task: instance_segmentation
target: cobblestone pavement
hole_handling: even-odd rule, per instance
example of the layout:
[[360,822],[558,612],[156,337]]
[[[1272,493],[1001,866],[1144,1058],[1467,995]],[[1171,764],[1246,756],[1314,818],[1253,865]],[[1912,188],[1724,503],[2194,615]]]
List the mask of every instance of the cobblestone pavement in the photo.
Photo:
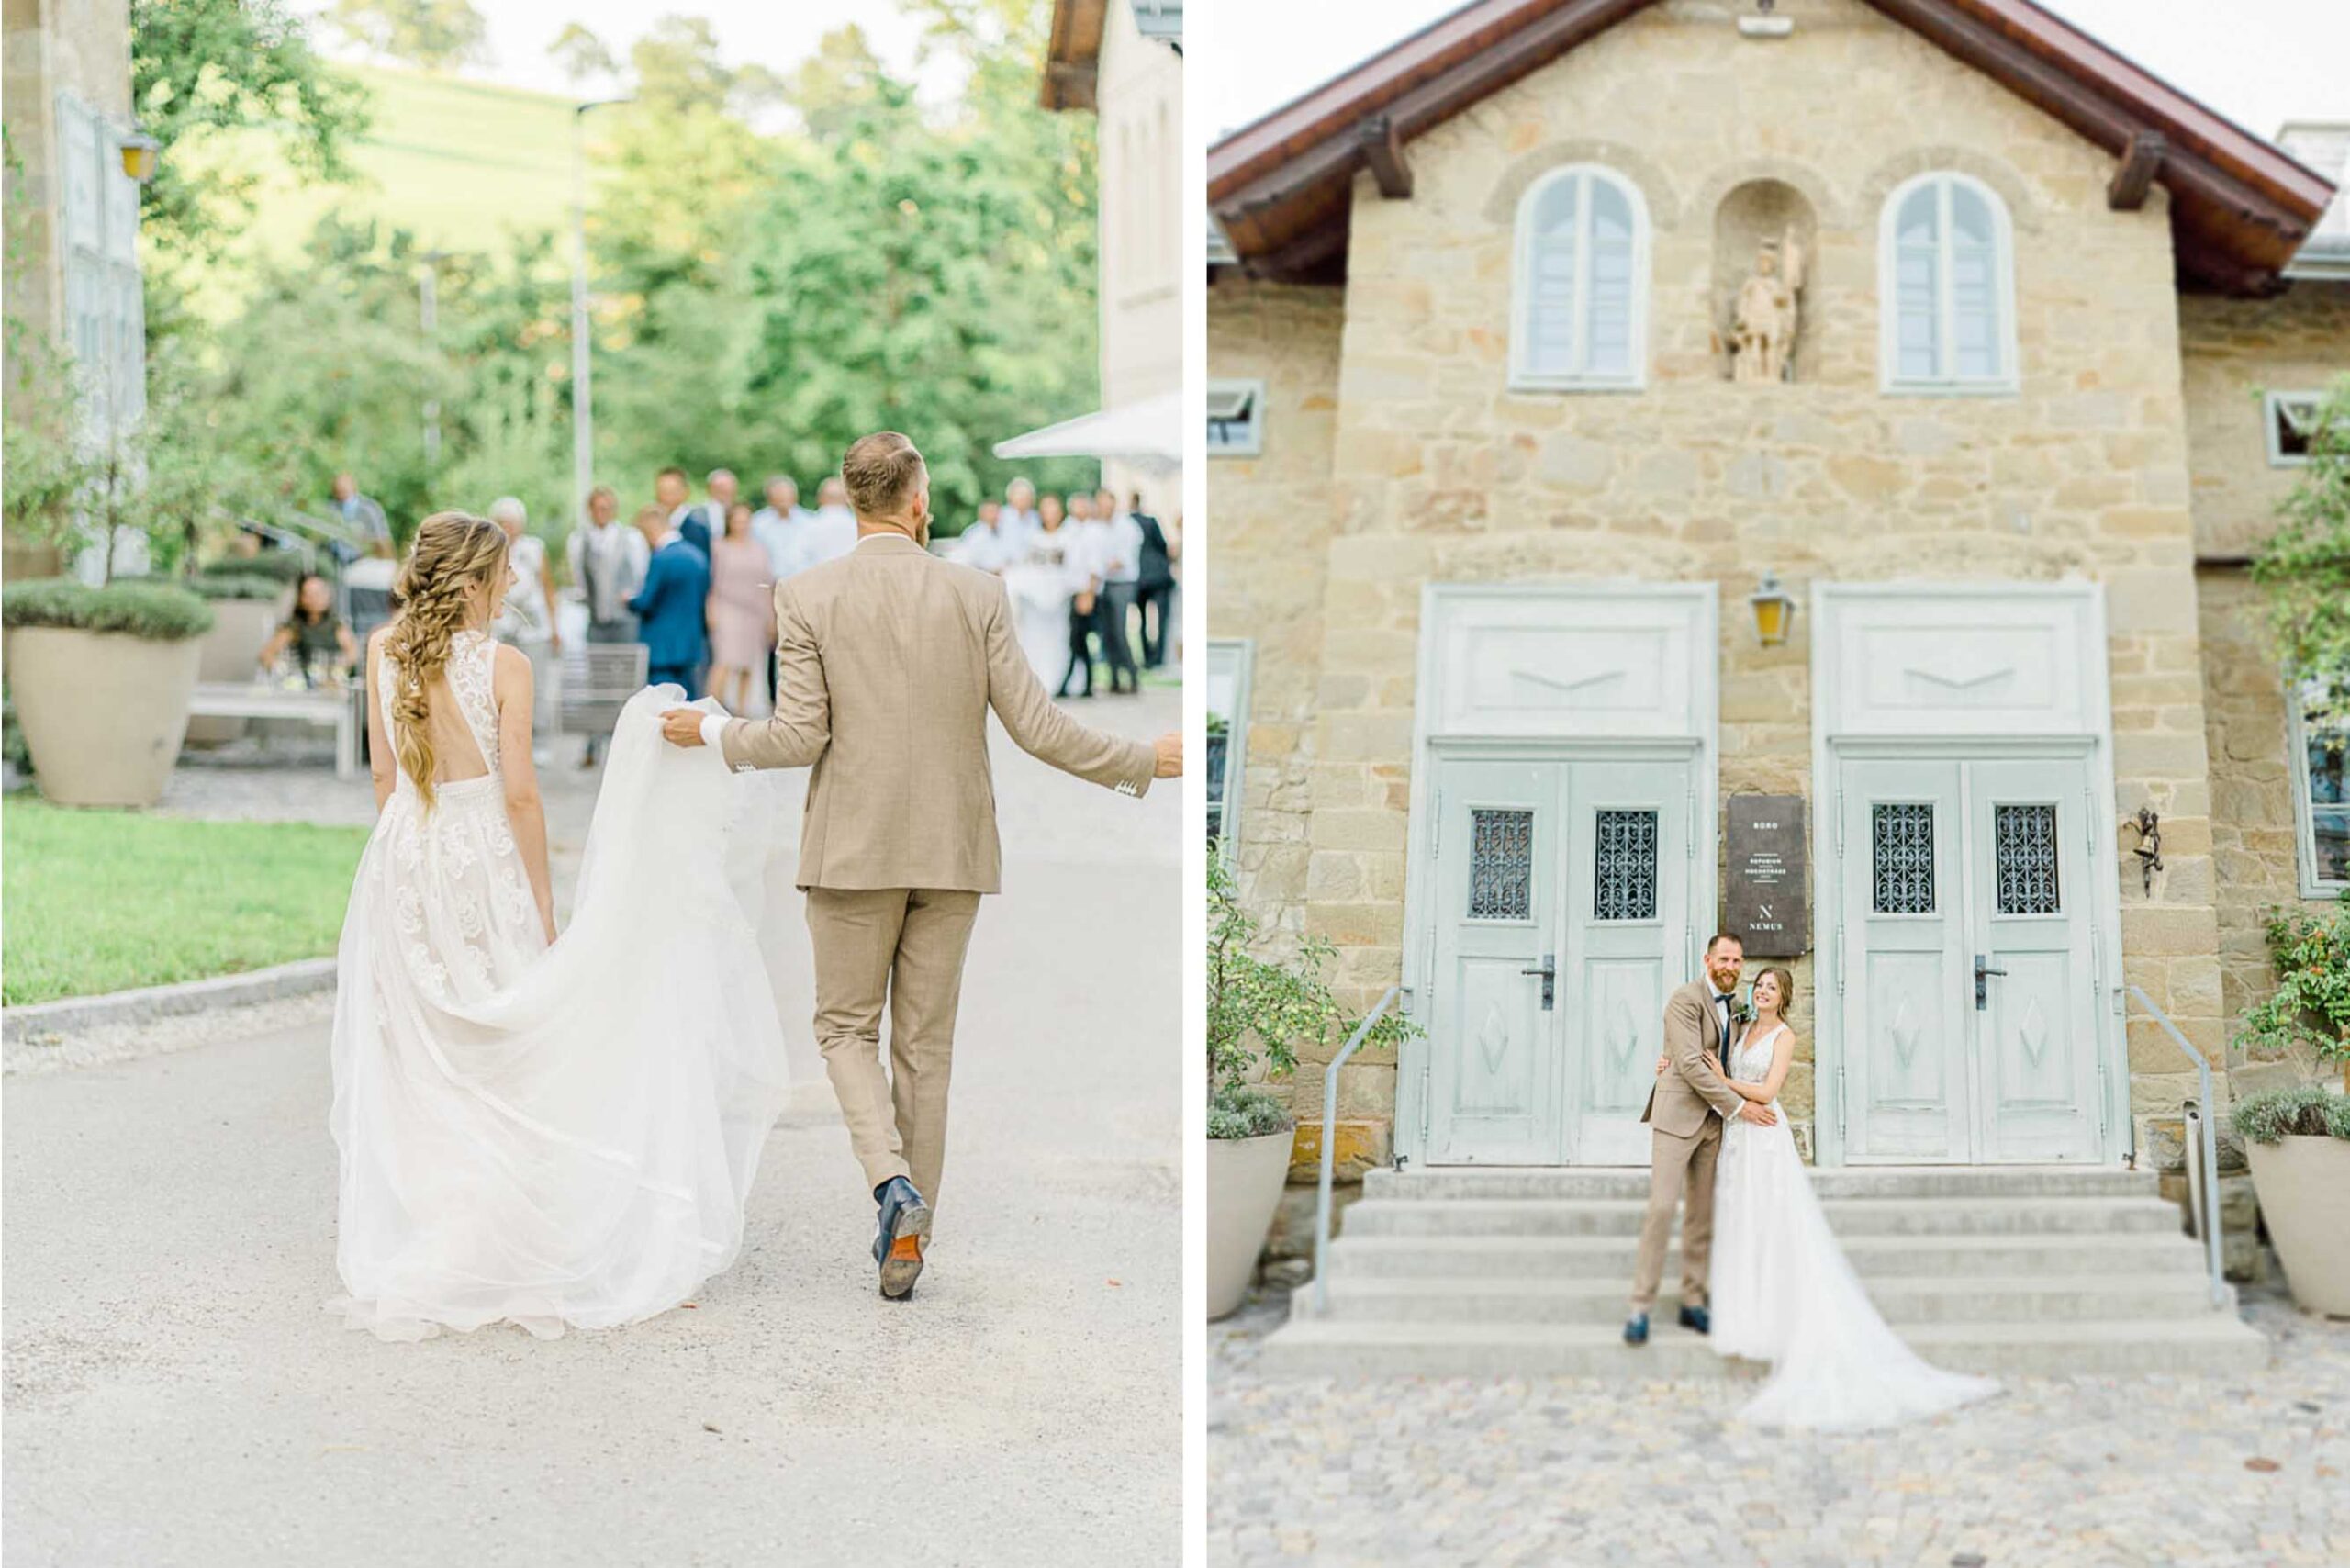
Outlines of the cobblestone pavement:
[[[1138,802],[1053,774],[998,739],[994,758],[1006,853],[1005,892],[981,911],[961,1014],[947,1180],[934,1263],[911,1304],[878,1302],[867,1246],[873,1214],[821,1076],[767,1143],[741,1260],[684,1309],[632,1327],[540,1342],[510,1328],[395,1346],[346,1331],[319,1307],[334,1291],[334,1153],[327,1134],[326,1024],[313,1014],[252,1014],[251,1034],[113,1064],[10,1078],[5,1098],[6,1398],[4,1539],[8,1568],[635,1568],[862,1565],[1172,1564],[1181,1559],[1181,790],[1160,787]],[[336,787],[327,771],[245,760],[182,767],[168,808],[274,818],[371,807],[364,785]],[[1090,723],[1146,738],[1176,722],[1180,695],[1071,705]],[[588,780],[544,770],[557,846],[585,831]],[[797,1070],[812,1071],[805,995],[784,1007]]]
[[1210,1332],[1209,1561],[1217,1566],[1304,1562],[1325,1568],[1390,1564],[1823,1568],[1868,1563],[1919,1568],[2197,1568],[2350,1562],[2350,1325],[2302,1316],[2274,1293],[2248,1296],[2247,1315],[2273,1341],[2271,1368],[2251,1378],[2169,1375],[2018,1380],[1989,1404],[1889,1433],[1837,1437],[1766,1432],[1730,1421],[1749,1389],[1735,1382],[1622,1383],[1579,1379],[1265,1379],[1252,1369],[1261,1339],[1286,1317],[1286,1301],[1260,1299]]

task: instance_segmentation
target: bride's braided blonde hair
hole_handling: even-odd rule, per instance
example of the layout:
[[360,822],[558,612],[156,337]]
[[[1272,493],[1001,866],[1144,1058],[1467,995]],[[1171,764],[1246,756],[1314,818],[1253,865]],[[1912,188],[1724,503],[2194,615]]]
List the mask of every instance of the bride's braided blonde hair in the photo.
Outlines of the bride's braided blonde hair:
[[384,659],[396,666],[389,704],[396,756],[429,810],[433,803],[436,756],[427,727],[430,689],[441,678],[450,655],[453,637],[470,621],[487,583],[506,567],[509,540],[498,523],[461,511],[442,511],[421,521],[394,591],[400,610],[385,635]]

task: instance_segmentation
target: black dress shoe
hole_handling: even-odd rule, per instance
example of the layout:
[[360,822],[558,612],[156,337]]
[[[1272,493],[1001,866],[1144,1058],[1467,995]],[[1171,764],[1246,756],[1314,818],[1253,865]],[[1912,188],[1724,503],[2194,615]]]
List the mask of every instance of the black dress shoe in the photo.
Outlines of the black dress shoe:
[[1678,1320],[1680,1326],[1703,1335],[1710,1334],[1710,1322],[1708,1309],[1703,1306],[1684,1306],[1679,1310]]
[[908,1300],[923,1268],[923,1246],[931,1231],[932,1210],[909,1180],[899,1176],[884,1183],[877,1193],[878,1210],[876,1238],[872,1250],[879,1273],[879,1291],[884,1299]]
[[1631,1346],[1641,1346],[1648,1342],[1650,1329],[1649,1316],[1645,1312],[1634,1316],[1626,1323],[1622,1336],[1625,1343]]

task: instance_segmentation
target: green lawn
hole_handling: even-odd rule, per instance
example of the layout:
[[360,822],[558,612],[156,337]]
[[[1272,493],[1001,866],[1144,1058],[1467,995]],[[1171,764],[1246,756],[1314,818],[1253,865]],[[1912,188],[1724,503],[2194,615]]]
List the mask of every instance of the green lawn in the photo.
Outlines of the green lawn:
[[223,975],[332,953],[366,832],[363,829],[280,823],[185,821],[123,812],[72,811],[30,801],[10,801],[0,812],[0,894],[5,894],[5,943],[0,945],[0,992],[10,1005]]

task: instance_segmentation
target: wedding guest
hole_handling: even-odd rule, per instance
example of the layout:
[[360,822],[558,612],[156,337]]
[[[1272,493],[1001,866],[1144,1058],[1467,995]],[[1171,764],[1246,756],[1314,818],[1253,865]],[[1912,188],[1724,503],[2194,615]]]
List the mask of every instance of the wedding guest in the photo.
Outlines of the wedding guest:
[[689,543],[706,554],[712,540],[706,521],[689,502],[689,481],[683,467],[672,465],[661,469],[656,476],[655,487],[656,503],[664,509],[672,528]]
[[627,605],[643,586],[648,557],[646,540],[635,529],[617,524],[618,497],[610,487],[599,486],[588,495],[585,525],[573,532],[566,546],[570,576],[581,588],[588,612],[587,640],[592,644],[625,644],[639,641],[637,622]]
[[364,556],[344,567],[341,576],[341,587],[352,634],[362,647],[375,628],[387,622],[391,617],[391,599],[398,568],[393,544],[387,538],[373,542]]
[[774,594],[775,578],[767,554],[753,529],[753,511],[747,502],[738,500],[728,510],[724,532],[711,554],[709,625],[711,661],[710,691],[731,713],[748,713],[754,688],[764,691],[765,682],[757,678],[763,667],[772,664],[777,637]]
[[1048,496],[1041,506],[1038,525],[1020,537],[1018,559],[1002,573],[1014,616],[1014,628],[1021,648],[1040,682],[1062,682],[1069,667],[1070,602],[1083,572],[1071,549],[1074,537],[1066,525],[1059,501]]
[[779,582],[789,577],[799,550],[799,539],[816,514],[800,505],[797,483],[787,476],[778,476],[768,478],[764,487],[765,505],[753,515],[753,532],[768,555],[773,580]]
[[[1102,582],[1098,568],[1099,547],[1092,530],[1091,494],[1072,491],[1065,499],[1067,521],[1061,526],[1070,536],[1066,548],[1072,585],[1067,628],[1069,660],[1055,696],[1058,698],[1080,697],[1090,699],[1094,695],[1092,634],[1095,630]],[[1083,689],[1072,694],[1069,687],[1082,673]],[[1052,497],[1047,497],[1040,509],[1061,507]]]
[[[727,513],[737,498],[738,482],[732,471],[720,468],[710,471],[705,479],[706,499],[690,505],[686,518],[676,518],[672,521],[686,535],[707,552],[714,542],[724,534]],[[695,538],[697,529],[703,532],[706,537]]]
[[857,544],[856,517],[848,503],[845,482],[836,475],[821,481],[818,495],[819,505],[801,538],[801,545],[790,565],[794,573],[845,556]]
[[1172,642],[1169,635],[1168,617],[1171,612],[1176,580],[1173,568],[1174,556],[1167,535],[1155,516],[1144,510],[1140,492],[1130,494],[1128,510],[1141,538],[1136,600],[1143,644],[1143,666],[1158,668],[1168,665]]
[[272,673],[290,652],[305,685],[314,687],[330,684],[355,665],[359,645],[351,630],[333,609],[333,588],[323,576],[305,573],[298,584],[294,609],[261,650],[258,667],[265,674]]
[[487,516],[505,532],[509,540],[509,562],[515,575],[515,584],[506,597],[504,610],[490,629],[496,640],[519,648],[531,663],[534,690],[534,734],[548,738],[557,730],[561,642],[554,615],[554,595],[543,542],[526,532],[527,511],[520,498],[506,495],[492,502]]
[[1038,527],[1040,521],[1035,487],[1026,477],[1015,477],[1007,484],[1002,519],[1004,528],[1015,545],[1024,544],[1025,538]]
[[1097,631],[1109,668],[1113,693],[1138,694],[1138,673],[1131,649],[1130,622],[1136,597],[1143,535],[1131,514],[1119,507],[1114,493],[1105,487],[1094,493],[1096,565],[1102,582],[1097,603]]
[[392,535],[385,510],[376,500],[360,492],[353,475],[348,472],[335,474],[331,485],[332,510],[363,545],[377,541],[391,543]]
[[673,683],[682,688],[688,700],[700,697],[702,672],[708,661],[706,610],[711,577],[709,557],[670,523],[671,510],[658,504],[641,509],[634,521],[647,543],[649,557],[644,583],[628,607],[639,619],[642,637],[648,648],[648,683]]
[[978,519],[957,538],[953,557],[963,564],[1000,576],[1021,558],[1022,549],[1017,536],[1006,527],[1002,505],[991,498],[979,503]]

